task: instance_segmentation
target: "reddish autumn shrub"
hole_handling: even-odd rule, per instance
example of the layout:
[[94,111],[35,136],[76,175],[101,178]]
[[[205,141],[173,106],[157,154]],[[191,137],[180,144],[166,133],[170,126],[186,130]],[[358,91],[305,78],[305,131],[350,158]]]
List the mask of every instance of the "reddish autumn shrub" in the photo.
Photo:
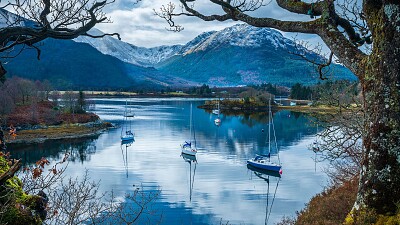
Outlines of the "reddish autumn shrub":
[[353,179],[353,180],[345,183],[341,186],[332,188],[314,196],[304,209],[299,212],[298,213],[296,224],[301,225],[335,225],[342,224],[348,214],[351,210],[355,201],[357,192],[358,184],[357,179]]
[[7,125],[19,126],[30,125],[40,125],[38,124],[47,125],[57,125],[63,123],[84,123],[96,121],[100,118],[93,113],[81,113],[83,114],[66,113],[62,112],[56,108],[54,103],[49,101],[43,101],[35,103],[29,105],[25,105],[17,106],[9,116],[8,115]]

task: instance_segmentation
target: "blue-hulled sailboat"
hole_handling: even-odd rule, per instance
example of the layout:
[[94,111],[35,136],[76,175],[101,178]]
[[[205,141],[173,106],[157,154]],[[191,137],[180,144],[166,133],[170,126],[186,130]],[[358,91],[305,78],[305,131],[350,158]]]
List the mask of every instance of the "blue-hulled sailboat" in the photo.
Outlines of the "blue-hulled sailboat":
[[[282,167],[280,163],[279,156],[279,151],[277,147],[275,132],[271,108],[271,97],[269,100],[269,110],[268,137],[269,142],[268,145],[268,155],[256,155],[254,158],[247,160],[247,163],[252,166],[260,169],[273,171],[277,172],[282,173]],[[274,136],[274,140],[278,154],[278,162],[272,162],[271,159],[271,124],[272,126]]]

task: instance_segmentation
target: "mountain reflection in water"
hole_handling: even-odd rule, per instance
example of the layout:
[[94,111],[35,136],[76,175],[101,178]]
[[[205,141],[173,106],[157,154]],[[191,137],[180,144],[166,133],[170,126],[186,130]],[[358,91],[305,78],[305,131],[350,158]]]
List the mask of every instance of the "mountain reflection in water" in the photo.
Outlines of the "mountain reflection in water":
[[[143,186],[145,190],[151,191],[162,190],[152,208],[162,214],[162,224],[226,224],[265,224],[265,214],[267,186],[264,179],[249,179],[250,170],[246,167],[246,160],[257,154],[267,154],[267,136],[268,118],[262,115],[220,115],[222,122],[220,126],[215,126],[214,121],[217,116],[195,107],[204,103],[202,99],[129,99],[132,110],[135,114],[132,125],[136,140],[128,147],[121,146],[120,135],[120,128],[111,129],[96,137],[51,141],[28,146],[14,145],[8,148],[14,158],[22,158],[25,164],[32,164],[44,156],[53,162],[61,159],[66,152],[70,153],[69,164],[65,176],[80,176],[87,169],[91,178],[96,181],[100,180],[100,192],[113,191],[114,195],[123,199],[126,193],[132,193],[137,185]],[[322,163],[315,164],[312,158],[315,154],[307,149],[314,139],[316,128],[312,124],[314,118],[303,114],[286,111],[274,112],[274,123],[283,171],[272,207],[269,211],[268,224],[274,224],[284,216],[294,216],[296,211],[302,209],[312,196],[321,191],[326,181],[326,175],[321,172]],[[105,99],[96,99],[96,113],[104,120],[121,126],[123,122],[123,115],[126,99],[122,98]],[[199,164],[190,161],[189,165],[182,160],[180,145],[189,134],[189,111],[193,102],[193,115],[198,151],[196,158]]]

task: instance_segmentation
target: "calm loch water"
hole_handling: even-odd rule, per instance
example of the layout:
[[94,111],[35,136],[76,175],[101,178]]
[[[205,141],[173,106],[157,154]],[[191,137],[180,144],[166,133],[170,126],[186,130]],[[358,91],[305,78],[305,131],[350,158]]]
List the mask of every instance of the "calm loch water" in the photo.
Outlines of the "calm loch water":
[[[95,99],[96,105],[95,111],[103,120],[118,124],[119,128],[109,130],[95,137],[70,140],[49,141],[42,144],[13,147],[12,155],[23,159],[25,163],[33,163],[43,156],[53,161],[59,160],[65,152],[71,153],[70,163],[66,172],[68,176],[81,176],[87,168],[92,180],[100,180],[102,192],[113,190],[120,199],[140,185],[147,191],[160,191],[160,195],[153,207],[158,215],[162,215],[161,224],[242,224],[275,224],[284,216],[294,216],[296,211],[302,209],[312,196],[321,191],[326,183],[326,176],[322,171],[323,164],[315,164],[313,152],[307,149],[315,138],[316,127],[311,124],[314,119],[303,114],[286,111],[281,111],[274,114],[274,121],[279,149],[279,156],[283,166],[283,174],[280,178],[250,170],[246,165],[246,160],[257,154],[268,154],[267,143],[268,119],[265,114],[230,116],[221,115],[222,123],[218,128],[214,123],[215,115],[195,107],[204,103],[204,100],[194,99],[130,99],[129,107],[136,113],[131,125],[135,134],[135,141],[130,145],[121,145],[120,135],[126,99]],[[197,156],[197,163],[190,163],[180,156],[180,144],[189,138],[189,115],[191,102],[193,106],[193,113],[198,151]],[[272,152],[272,159],[277,159],[276,152]],[[157,220],[149,218],[150,224]]]

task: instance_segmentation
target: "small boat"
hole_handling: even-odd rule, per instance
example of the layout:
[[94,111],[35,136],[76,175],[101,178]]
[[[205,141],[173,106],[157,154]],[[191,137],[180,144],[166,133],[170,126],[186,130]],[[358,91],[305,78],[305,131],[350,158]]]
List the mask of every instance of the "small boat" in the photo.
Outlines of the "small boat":
[[317,132],[315,141],[313,143],[311,148],[315,153],[320,151],[320,144],[318,140],[318,134],[319,136],[318,131],[318,123],[317,126]]
[[319,143],[316,141],[313,142],[312,150],[315,152],[319,152],[320,150]]
[[217,115],[217,117],[214,121],[215,125],[219,126],[221,124],[220,113],[219,100],[218,103],[218,109],[214,110],[213,109],[213,113]]
[[196,162],[197,164],[197,159],[195,155],[191,155],[183,153],[181,155],[184,160],[184,161],[189,162]]
[[132,131],[132,123],[131,118],[135,116],[134,115],[133,112],[129,111],[127,105],[128,107],[127,100],[126,102],[124,114],[124,124],[121,130],[121,141],[125,142],[134,141],[134,135]]
[[270,120],[268,124],[268,155],[256,155],[254,158],[247,160],[247,164],[260,169],[273,171],[277,172],[282,173],[282,167],[280,164],[280,162],[276,163],[271,161],[271,124],[273,130],[275,146],[277,151],[278,159],[279,162],[279,150],[277,146],[275,132],[272,113],[271,108],[271,98],[269,101],[269,120]]
[[214,109],[213,108],[212,113],[219,116],[220,112],[220,108],[219,101],[218,99],[217,105],[217,109]]
[[195,156],[197,152],[196,147],[192,148],[192,146],[191,142],[189,142],[185,141],[185,143],[181,145],[181,153],[183,154],[192,155],[190,156]]
[[134,134],[129,130],[124,133],[126,134],[121,135],[121,141],[123,142],[127,142],[134,141]]
[[270,170],[261,169],[257,167],[252,166],[251,164],[247,164],[247,168],[252,171],[257,175],[257,173],[260,173],[265,175],[275,177],[279,177],[280,179],[281,175],[279,172]]
[[273,171],[281,173],[282,172],[281,167],[282,169],[281,165],[278,164],[270,161],[270,157],[261,155],[257,155],[256,157],[247,161],[248,165],[250,165],[256,168],[262,169],[265,170]]
[[[181,152],[184,154],[195,156],[197,152],[196,145],[195,132],[193,126],[192,104],[191,103],[190,110],[190,141],[186,141],[182,144],[181,145]],[[193,136],[194,143],[192,145],[192,134]]]

